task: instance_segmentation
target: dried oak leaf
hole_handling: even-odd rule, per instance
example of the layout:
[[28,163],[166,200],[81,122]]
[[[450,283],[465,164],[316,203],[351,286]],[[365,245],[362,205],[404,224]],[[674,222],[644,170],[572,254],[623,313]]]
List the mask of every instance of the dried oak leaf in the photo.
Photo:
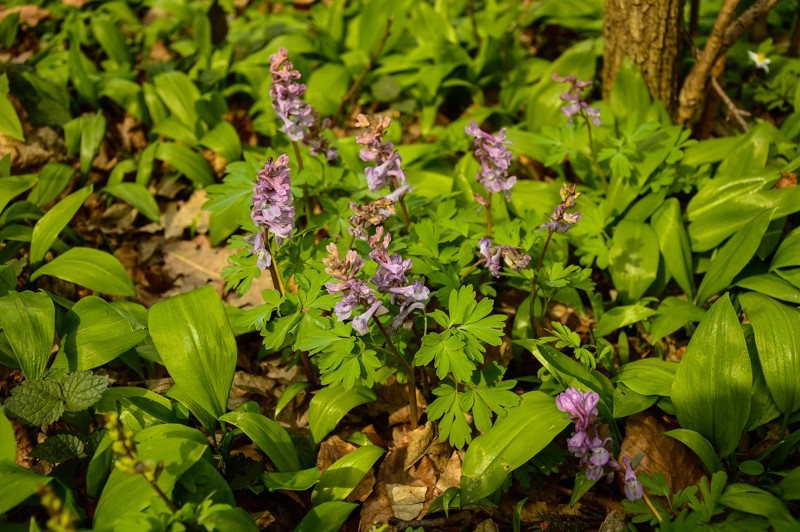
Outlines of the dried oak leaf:
[[624,456],[633,461],[640,454],[645,454],[636,469],[636,473],[643,472],[653,473],[658,472],[664,474],[667,484],[673,492],[683,489],[691,485],[695,485],[704,474],[704,469],[698,457],[687,447],[675,439],[661,434],[668,429],[654,416],[643,414],[638,414],[627,418],[626,425],[626,436],[621,445],[618,461],[622,463]]

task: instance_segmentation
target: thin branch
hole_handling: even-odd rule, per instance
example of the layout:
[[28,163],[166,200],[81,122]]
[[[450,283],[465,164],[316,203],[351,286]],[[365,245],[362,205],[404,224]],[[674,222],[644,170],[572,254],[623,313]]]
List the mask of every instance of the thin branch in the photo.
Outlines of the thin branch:
[[715,76],[711,76],[711,82],[712,86],[719,96],[727,106],[729,113],[737,122],[745,132],[749,131],[749,127],[743,117],[743,111],[737,107],[727,94],[719,83]]
[[753,26],[757,20],[773,8],[778,4],[778,0],[757,0],[754,4],[733,22],[726,30],[722,42],[722,51],[723,53],[738,40],[741,36]]
[[382,51],[386,43],[391,32],[391,28],[395,18],[391,17],[387,22],[386,29],[378,46],[374,51],[367,64],[349,89],[345,96],[340,102],[337,108],[331,117],[331,127],[336,125],[345,107],[355,95],[357,91],[374,65],[378,57]]

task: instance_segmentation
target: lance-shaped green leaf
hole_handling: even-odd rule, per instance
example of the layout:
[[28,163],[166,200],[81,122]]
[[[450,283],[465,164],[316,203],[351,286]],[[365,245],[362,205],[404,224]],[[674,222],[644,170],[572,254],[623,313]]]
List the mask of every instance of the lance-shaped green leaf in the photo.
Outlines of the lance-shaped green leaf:
[[697,432],[690,430],[681,428],[662,433],[679,441],[691,449],[701,460],[709,473],[715,473],[722,470],[722,464],[713,447],[707,439]]
[[96,368],[114,359],[143,340],[147,334],[146,328],[133,329],[129,321],[111,305],[97,296],[89,296],[78,301],[64,318],[63,337],[63,347],[71,371]]
[[316,506],[324,502],[337,501],[344,501],[357,486],[379,458],[385,453],[384,449],[374,445],[367,445],[345,455],[329,467],[321,477],[311,496],[312,504]]
[[22,126],[16,111],[11,103],[6,96],[9,91],[9,84],[7,76],[4,72],[0,77],[0,132],[24,143],[24,136]]
[[289,435],[285,429],[272,420],[262,415],[251,412],[234,411],[220,417],[220,421],[230,423],[240,429],[253,441],[256,446],[268,456],[278,470],[282,472],[292,472],[300,469],[298,455]]
[[692,271],[692,260],[690,244],[685,228],[681,219],[681,212],[679,203],[676,198],[668,198],[652,217],[651,224],[658,237],[659,245],[668,271],[675,279],[679,286],[691,297],[694,292],[694,285]]
[[672,388],[672,400],[675,406],[678,419],[683,428],[696,431],[711,441],[722,456],[726,456],[734,451],[747,424],[751,401],[752,371],[747,347],[739,320],[731,303],[729,295],[725,294],[711,307],[690,341],[677,370]]
[[31,380],[36,380],[43,374],[49,357],[51,353],[55,329],[55,309],[52,301],[46,294],[27,291],[19,293],[14,292],[0,298],[0,327],[4,331],[16,359],[26,379]]
[[781,412],[788,415],[800,409],[800,312],[780,303],[769,297],[756,293],[745,293],[740,296],[740,302],[754,330],[758,356],[770,394]]
[[508,416],[498,419],[489,431],[475,439],[466,452],[462,471],[461,490],[461,504],[468,505],[488,496],[501,487],[509,473],[527,462],[552,441],[569,423],[568,417],[556,407],[554,399],[545,393],[535,391],[523,394],[521,404],[517,407],[508,409]]
[[0,495],[0,515],[15,507],[29,497],[35,494],[40,487],[49,483],[53,478],[39,475],[15,464],[10,462],[0,462]]
[[223,305],[215,290],[210,286],[206,286],[157,303],[151,309],[148,316],[148,327],[155,346],[175,383],[168,394],[187,406],[206,428],[213,431],[217,419],[224,414],[234,374],[237,355],[236,342],[229,325]]
[[31,277],[32,282],[43,275],[47,275],[80,285],[100,293],[111,295],[132,297],[136,295],[136,290],[125,269],[116,257],[105,252],[92,248],[76,247],[70,249],[50,262],[37,269]]
[[621,297],[624,302],[632,302],[638,300],[645,292],[656,278],[659,264],[658,235],[649,225],[624,219],[618,225],[614,233],[613,244],[609,254],[609,270]]
[[12,426],[5,414],[3,409],[0,407],[0,463],[3,461],[14,463],[16,459],[16,444],[14,431]]
[[59,234],[67,225],[92,192],[92,186],[90,185],[71,194],[48,211],[34,226],[30,252],[30,262],[34,264],[40,262]]
[[336,532],[340,530],[351,513],[358,505],[354,503],[349,503],[337,501],[326,502],[314,507],[308,512],[300,523],[295,529],[295,532]]
[[315,445],[320,443],[336,426],[341,419],[354,407],[377,400],[375,393],[370,389],[360,386],[347,390],[344,386],[338,385],[331,387],[325,388],[319,392],[312,398],[309,408],[309,426]]

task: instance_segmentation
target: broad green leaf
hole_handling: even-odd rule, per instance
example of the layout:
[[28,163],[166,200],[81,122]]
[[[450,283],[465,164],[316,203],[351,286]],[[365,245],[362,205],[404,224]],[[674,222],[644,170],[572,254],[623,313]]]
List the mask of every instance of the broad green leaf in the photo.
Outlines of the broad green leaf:
[[309,384],[308,382],[302,382],[298,381],[289,383],[281,394],[281,395],[276,405],[274,417],[277,418],[281,411],[302,391],[308,388]]
[[75,173],[74,168],[65,164],[57,163],[49,163],[42,168],[38,176],[35,187],[28,196],[27,200],[36,205],[42,207],[57,198],[66,187]]
[[269,491],[283,490],[298,491],[304,491],[314,486],[320,480],[320,471],[314,466],[313,468],[297,471],[282,473],[284,472],[265,473],[262,478],[262,482]]
[[107,253],[92,248],[74,247],[37,269],[31,277],[32,282],[43,275],[47,275],[80,285],[100,293],[111,295],[132,297],[136,295],[136,290],[125,269],[116,257]]
[[774,273],[769,273],[750,276],[740,280],[736,284],[736,286],[761,293],[779,300],[795,304],[800,304],[800,288],[788,282]]
[[357,486],[379,458],[385,453],[384,449],[374,445],[368,445],[359,448],[347,454],[338,460],[327,469],[314,489],[311,496],[312,505],[316,506],[324,502],[337,501],[344,501]]
[[69,72],[72,83],[80,97],[84,101],[90,104],[94,108],[98,108],[99,104],[94,87],[88,76],[84,64],[88,63],[80,50],[80,40],[76,32],[73,32],[69,40],[69,51],[68,60]]
[[349,516],[358,506],[358,504],[335,501],[331,502],[326,502],[314,507],[308,512],[300,523],[295,529],[295,532],[338,532],[344,524]]
[[285,429],[272,420],[258,413],[235,411],[219,417],[220,421],[230,423],[240,429],[253,441],[256,446],[268,456],[278,470],[282,472],[292,472],[300,469],[299,461],[295,447]]
[[2,212],[11,200],[15,197],[29,189],[35,185],[37,181],[37,175],[21,175],[23,176],[4,177],[0,178],[0,212]]
[[29,497],[35,494],[40,487],[48,484],[53,478],[39,475],[19,466],[14,463],[4,462],[0,461],[0,515],[5,514],[9,510],[15,507]]
[[65,410],[69,412],[78,412],[87,409],[97,403],[108,386],[108,381],[104,376],[94,375],[89,371],[85,370],[83,371],[77,371],[66,376],[61,383]]
[[132,65],[131,52],[124,35],[115,19],[108,15],[95,13],[89,18],[91,30],[101,47],[108,57],[116,63],[118,68],[124,69],[128,68]]
[[676,331],[689,322],[698,322],[702,320],[706,311],[686,300],[671,296],[661,301],[658,308],[658,313],[652,321],[651,332],[651,341],[654,343],[666,336]]
[[751,292],[740,295],[741,305],[754,330],[758,356],[769,391],[779,410],[787,416],[800,409],[800,312],[763,295]]
[[71,371],[92,369],[106,364],[142,341],[148,335],[145,328],[133,329],[129,321],[111,305],[97,296],[88,296],[78,301],[65,317],[62,331],[63,347]]
[[461,486],[461,501],[463,505],[468,505],[490,495],[502,486],[510,472],[526,463],[552,441],[569,423],[567,416],[556,407],[554,399],[545,393],[534,391],[523,395],[519,406],[509,409],[506,417],[498,419],[491,429],[474,440],[467,450],[463,463]]
[[781,489],[780,494],[781,499],[785,501],[793,501],[800,500],[800,467],[796,467],[783,478],[779,484]]
[[31,457],[47,461],[55,464],[67,461],[71,459],[79,459],[85,457],[85,446],[81,439],[73,434],[67,433],[61,433],[49,436],[44,442],[36,446],[29,454]]
[[0,327],[4,332],[19,366],[27,380],[35,380],[42,376],[51,353],[55,330],[55,310],[52,300],[44,293],[25,292],[13,292],[0,298]]
[[768,518],[772,527],[778,530],[793,530],[797,528],[797,523],[788,509],[779,499],[770,493],[760,488],[746,484],[731,484],[726,489],[719,501],[722,505],[737,511],[762,516]]
[[655,404],[659,398],[658,396],[650,396],[642,395],[632,390],[624,384],[620,383],[614,388],[613,399],[613,415],[615,419],[624,418],[643,411]]
[[103,191],[116,197],[126,202],[141,212],[146,217],[155,223],[159,223],[160,217],[160,213],[158,205],[152,194],[143,186],[137,183],[130,183],[124,182],[105,187]]
[[322,389],[312,398],[309,408],[309,426],[314,444],[318,445],[336,426],[341,419],[354,407],[377,400],[377,396],[372,390],[358,385],[349,390],[340,385]]
[[750,261],[755,254],[769,225],[771,212],[763,212],[754,218],[740,231],[736,233],[718,250],[709,267],[699,287],[696,300],[699,304],[704,302],[713,295],[729,287],[734,279]]
[[656,395],[670,397],[673,381],[679,364],[654,358],[649,358],[636,361],[623,365],[617,376],[617,380],[623,383],[632,390],[643,395]]
[[641,298],[657,276],[659,261],[659,238],[655,231],[647,224],[623,219],[618,225],[614,233],[613,244],[609,253],[609,270],[623,302],[631,303]]
[[[162,429],[151,438],[151,430],[169,426],[160,425],[136,434],[137,448],[137,455],[140,460],[151,460],[155,463],[164,462],[164,468],[157,482],[160,489],[169,496],[178,479],[206,454],[210,461],[210,453],[206,441],[200,443],[192,438],[180,436],[177,432],[170,436],[165,436]],[[113,529],[117,523],[124,523],[128,517],[149,507],[153,498],[158,496],[142,475],[130,475],[115,467],[108,480],[98,502],[93,521],[93,528],[98,529]]]
[[26,425],[31,426],[49,425],[59,419],[64,412],[64,401],[60,383],[48,379],[26,381],[12,389],[11,396],[4,405],[6,412],[9,416]]
[[679,441],[688,447],[700,458],[708,472],[712,474],[723,470],[721,462],[716,452],[710,442],[702,435],[692,430],[680,428],[664,432],[663,434],[671,437]]
[[200,139],[200,144],[210,149],[216,153],[227,162],[233,162],[240,159],[242,151],[241,143],[238,132],[232,124],[224,120],[219,122],[216,126]]
[[160,73],[153,79],[156,91],[158,95],[173,115],[193,131],[199,118],[194,105],[202,98],[196,86],[186,74],[178,70]]
[[15,434],[12,426],[5,414],[3,409],[0,407],[0,463],[7,461],[14,463],[16,459],[16,447]]
[[9,91],[9,86],[7,77],[4,72],[0,77],[0,132],[19,141],[24,142],[25,140],[20,120],[13,106],[6,96]]
[[603,314],[596,326],[595,333],[598,336],[606,336],[618,329],[643,321],[657,313],[657,311],[646,307],[640,304],[615,307]]
[[159,144],[155,154],[156,158],[168,164],[177,170],[180,174],[184,175],[197,185],[203,186],[212,184],[216,181],[208,163],[201,155],[179,144],[167,142],[164,142]]
[[796,267],[800,266],[800,228],[794,230],[783,238],[779,247],[775,253],[770,265],[771,269],[776,269],[790,267]]
[[693,297],[694,287],[691,250],[688,237],[682,221],[679,201],[675,198],[669,198],[652,217],[651,224],[657,235],[662,256],[668,272],[689,297]]
[[41,261],[59,234],[68,224],[92,192],[94,188],[90,185],[71,194],[57,204],[44,215],[34,226],[30,251],[30,263],[35,264]]
[[236,364],[237,346],[229,325],[222,302],[213,287],[207,286],[156,303],[150,310],[148,317],[148,327],[154,343],[170,375],[175,383],[168,394],[182,403],[210,430],[215,430],[217,419],[225,413]]
[[729,295],[725,293],[710,309],[690,340],[684,356],[679,365],[672,388],[672,401],[676,409],[678,420],[683,428],[696,431],[711,441],[722,456],[727,456],[734,451],[747,424],[750,407],[750,391],[752,384],[752,371],[747,347],[738,317],[731,303]]

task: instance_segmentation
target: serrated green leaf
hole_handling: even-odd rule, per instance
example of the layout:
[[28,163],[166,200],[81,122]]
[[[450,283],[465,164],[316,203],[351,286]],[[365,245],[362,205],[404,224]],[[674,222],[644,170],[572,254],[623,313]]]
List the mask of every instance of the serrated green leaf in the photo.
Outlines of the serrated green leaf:
[[62,391],[65,410],[69,412],[77,412],[85,410],[97,403],[108,386],[108,381],[105,377],[93,375],[91,371],[83,370],[69,374],[62,382]]
[[141,342],[147,335],[146,328],[133,329],[129,321],[118,311],[104,300],[96,296],[87,296],[77,302],[65,317],[61,333],[63,337],[63,348],[71,371],[92,369],[104,365]]
[[207,286],[156,303],[150,310],[148,317],[148,327],[154,343],[170,375],[175,382],[168,394],[187,406],[206,428],[214,431],[218,418],[224,414],[234,374],[237,355],[237,347],[221,300],[213,287]]
[[64,402],[60,383],[46,379],[31,381],[26,381],[14,388],[11,396],[4,405],[7,414],[24,424],[31,426],[49,425],[59,419],[64,411]]
[[41,261],[59,234],[68,224],[92,192],[94,188],[90,185],[71,194],[57,204],[44,215],[34,226],[30,251],[30,263],[35,264]]
[[333,501],[344,501],[358,485],[379,458],[385,453],[384,449],[374,445],[367,445],[351,452],[339,459],[327,469],[314,489],[311,496],[312,505],[316,506],[322,503]]
[[747,424],[751,401],[752,371],[748,350],[738,317],[731,303],[729,295],[725,293],[709,310],[692,337],[677,370],[671,392],[671,398],[676,409],[678,420],[683,428],[696,431],[711,441],[722,456],[730,455],[735,449]]
[[16,360],[27,380],[36,380],[42,376],[51,353],[55,330],[55,309],[52,301],[46,294],[26,291],[21,293],[14,292],[0,298],[0,327],[4,332]]
[[109,295],[124,296],[132,297],[136,295],[136,290],[125,269],[116,257],[107,253],[92,248],[76,247],[70,249],[50,262],[36,270],[31,277],[32,282],[43,275],[47,275],[80,285],[95,291]]
[[44,442],[36,446],[29,454],[31,457],[48,461],[55,464],[64,462],[73,459],[79,459],[86,456],[84,443],[78,437],[73,434],[65,433],[50,435]]
[[471,377],[476,366],[467,355],[464,349],[465,344],[449,331],[442,333],[430,333],[423,337],[422,346],[415,355],[415,365],[424,366],[433,361],[436,368],[436,372],[439,379],[443,379],[452,372],[454,378],[462,382],[467,382]]
[[343,417],[354,407],[377,400],[375,393],[369,389],[358,385],[349,391],[342,386],[332,386],[319,391],[311,400],[309,408],[309,426],[314,444],[318,445],[336,426]]
[[272,420],[260,414],[249,412],[234,411],[219,417],[220,421],[230,423],[243,431],[255,444],[261,450],[268,456],[278,470],[282,472],[296,471],[300,469],[298,455],[289,435],[285,429]]

